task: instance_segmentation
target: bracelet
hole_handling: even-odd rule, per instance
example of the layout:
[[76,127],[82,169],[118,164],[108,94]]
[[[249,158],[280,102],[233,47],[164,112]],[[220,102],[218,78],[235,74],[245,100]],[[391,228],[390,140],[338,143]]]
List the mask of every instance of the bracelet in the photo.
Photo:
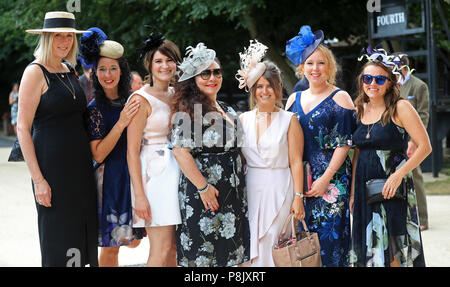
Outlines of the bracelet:
[[207,185],[203,188],[196,191],[200,194],[206,193],[205,192],[209,189],[210,185],[208,182]]
[[295,196],[300,196],[298,197],[303,198],[304,197],[303,193],[297,192],[295,192]]

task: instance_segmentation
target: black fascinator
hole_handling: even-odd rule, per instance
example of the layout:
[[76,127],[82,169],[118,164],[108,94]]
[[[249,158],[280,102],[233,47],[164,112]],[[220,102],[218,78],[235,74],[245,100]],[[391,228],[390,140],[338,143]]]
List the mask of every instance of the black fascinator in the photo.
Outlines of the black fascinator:
[[158,32],[152,32],[145,41],[144,43],[144,47],[140,48],[138,51],[140,55],[140,59],[142,59],[148,51],[152,50],[160,46],[163,42],[165,40],[165,36],[162,34]]

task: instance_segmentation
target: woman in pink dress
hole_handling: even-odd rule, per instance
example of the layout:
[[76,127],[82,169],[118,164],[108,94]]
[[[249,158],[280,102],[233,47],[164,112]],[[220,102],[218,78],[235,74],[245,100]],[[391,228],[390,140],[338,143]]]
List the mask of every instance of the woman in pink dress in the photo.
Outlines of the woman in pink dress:
[[290,213],[294,213],[295,218],[301,221],[304,217],[303,196],[303,168],[302,164],[303,142],[303,132],[294,114],[283,110],[281,101],[282,97],[282,86],[279,69],[270,61],[259,62],[263,56],[267,48],[255,40],[245,52],[241,54],[240,87],[246,87],[250,89],[250,106],[252,110],[242,114],[240,118],[245,136],[244,145],[241,150],[246,159],[248,170],[246,177],[251,241],[250,260],[243,266],[262,267],[271,267],[275,265],[272,256],[272,247],[277,243],[278,237],[283,225]]

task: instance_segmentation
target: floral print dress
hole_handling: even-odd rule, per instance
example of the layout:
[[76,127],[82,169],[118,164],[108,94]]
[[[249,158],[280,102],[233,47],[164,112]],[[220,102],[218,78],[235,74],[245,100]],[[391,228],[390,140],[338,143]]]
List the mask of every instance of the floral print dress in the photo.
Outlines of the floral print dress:
[[[369,267],[390,266],[392,261],[403,267],[421,267],[425,266],[418,216],[417,202],[413,184],[412,173],[407,174],[402,181],[400,188],[406,190],[407,200],[393,199],[368,205],[366,201],[365,182],[371,179],[384,179],[389,177],[401,163],[407,160],[406,152],[408,141],[408,135],[405,129],[397,125],[391,121],[384,126],[379,121],[374,124],[366,125],[360,122],[353,136],[354,144],[359,148],[360,152],[356,166],[354,204],[352,232],[352,246],[350,254],[350,262],[353,266],[362,267]],[[370,138],[365,137],[370,129]]]
[[[132,211],[130,189],[130,178],[126,158],[127,142],[126,129],[120,137],[115,146],[105,159],[103,163],[94,163],[96,170],[98,197],[98,246],[105,247],[115,247],[131,244],[134,240],[143,238],[145,230],[142,228],[132,228]],[[87,110],[87,117],[89,136],[91,141],[96,140],[100,140],[106,137],[120,117],[120,113],[123,108],[123,104],[119,100],[113,101],[98,102],[94,100],[89,103]]]
[[[348,266],[348,253],[350,245],[350,216],[348,207],[352,169],[350,160],[348,157],[331,180],[328,189],[322,197],[315,197],[305,198],[305,220],[310,231],[318,233],[320,244],[323,267],[338,266]],[[312,176],[314,181],[323,175],[329,164],[336,148],[342,146],[349,146],[353,144],[351,138],[354,125],[353,110],[346,109],[338,105],[332,98],[340,90],[336,90],[306,115],[300,104],[301,92],[297,93],[295,102],[288,110],[296,114],[304,134],[304,151],[303,160],[310,163]]]
[[224,103],[220,102],[221,107],[234,121],[234,125],[221,116],[212,120],[205,115],[196,130],[195,123],[186,118],[177,119],[172,130],[172,147],[182,147],[189,148],[198,168],[207,181],[219,191],[218,201],[219,209],[215,212],[205,209],[197,189],[183,173],[180,177],[179,186],[179,194],[182,222],[177,228],[177,257],[179,266],[192,267],[199,267],[234,266],[249,260],[250,242],[246,188],[243,161],[238,147],[242,139],[236,135],[239,120],[235,111]]

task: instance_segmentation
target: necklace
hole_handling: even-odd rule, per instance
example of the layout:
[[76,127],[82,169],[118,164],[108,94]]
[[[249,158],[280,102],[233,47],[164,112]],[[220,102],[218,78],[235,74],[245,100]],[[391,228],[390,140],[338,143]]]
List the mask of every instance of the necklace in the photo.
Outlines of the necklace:
[[370,139],[370,133],[376,123],[371,124],[373,125],[368,125],[367,133],[365,138],[368,139]]
[[75,93],[75,89],[72,84],[69,77],[67,77],[69,83],[71,87],[70,89],[69,86],[61,79],[65,77],[64,76],[63,74],[59,75],[59,73],[56,73],[57,77],[61,82],[69,91],[72,95],[74,100],[76,99]]

